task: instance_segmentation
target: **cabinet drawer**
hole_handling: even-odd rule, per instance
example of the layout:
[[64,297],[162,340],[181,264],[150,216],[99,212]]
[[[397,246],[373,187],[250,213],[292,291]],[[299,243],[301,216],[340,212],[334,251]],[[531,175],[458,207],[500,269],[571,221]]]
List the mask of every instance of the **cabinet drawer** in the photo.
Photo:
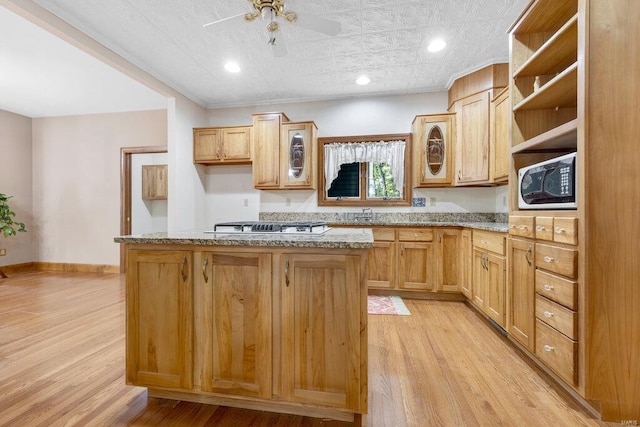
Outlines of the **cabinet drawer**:
[[505,247],[506,235],[492,233],[473,230],[473,246],[496,253],[500,255],[505,255]]
[[530,216],[517,216],[509,215],[509,234],[517,236],[532,238],[534,237],[534,217]]
[[577,302],[577,282],[565,279],[540,270],[535,270],[535,288],[537,293],[550,299],[573,310],[577,310],[578,305]]
[[577,313],[562,306],[540,295],[536,295],[536,303],[535,310],[537,318],[573,340],[576,340],[578,336],[577,325]]
[[556,242],[577,245],[577,218],[562,218],[556,217],[554,219],[553,236],[553,240]]
[[536,267],[549,271],[557,273],[570,278],[576,278],[577,272],[578,251],[573,249],[567,249],[549,245],[536,243],[535,248],[535,263]]
[[555,372],[562,378],[569,383],[575,385],[577,384],[577,369],[576,365],[577,359],[577,343],[550,327],[540,320],[536,319],[536,330],[535,337],[536,355]]
[[535,238],[541,240],[553,241],[553,225],[554,217],[535,217]]
[[398,241],[423,241],[428,242],[433,240],[433,230],[429,228],[417,228],[413,229],[398,229]]
[[395,239],[395,229],[393,228],[374,228],[372,229],[374,240],[377,241],[394,241]]

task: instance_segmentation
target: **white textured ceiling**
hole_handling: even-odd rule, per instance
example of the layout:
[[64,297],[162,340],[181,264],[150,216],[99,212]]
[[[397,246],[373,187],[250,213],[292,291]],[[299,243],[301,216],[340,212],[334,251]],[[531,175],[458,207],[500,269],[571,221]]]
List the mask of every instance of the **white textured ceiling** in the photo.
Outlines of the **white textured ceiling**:
[[[330,99],[371,94],[398,94],[445,90],[454,78],[493,62],[508,62],[508,39],[506,31],[530,0],[287,0],[287,8],[301,15],[316,14],[342,23],[342,32],[336,37],[327,36],[283,22],[281,31],[289,53],[283,58],[275,58],[266,43],[265,23],[259,20],[251,23],[240,21],[230,28],[202,27],[206,23],[250,10],[248,0],[34,0],[40,5],[200,104],[210,107],[259,104],[286,101]],[[434,55],[426,51],[426,45],[434,36],[446,39],[447,49]],[[226,60],[237,60],[243,71],[239,74],[228,74],[223,67]],[[353,83],[360,73],[370,75],[371,83],[363,88]]]

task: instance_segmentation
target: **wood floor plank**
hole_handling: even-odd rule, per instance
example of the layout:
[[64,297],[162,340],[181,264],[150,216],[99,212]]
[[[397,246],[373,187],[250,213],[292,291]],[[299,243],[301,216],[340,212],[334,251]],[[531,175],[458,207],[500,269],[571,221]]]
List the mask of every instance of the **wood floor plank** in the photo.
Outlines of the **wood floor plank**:
[[[118,274],[50,272],[27,272],[0,281],[0,426],[156,426],[160,425],[217,426],[344,426],[349,424],[305,417],[149,398],[145,389],[126,385],[124,380],[125,276]],[[514,346],[464,303],[448,301],[404,300],[412,316],[369,316],[369,414],[363,417],[363,425],[384,427],[443,426],[602,426],[613,425],[594,419],[522,357]]]

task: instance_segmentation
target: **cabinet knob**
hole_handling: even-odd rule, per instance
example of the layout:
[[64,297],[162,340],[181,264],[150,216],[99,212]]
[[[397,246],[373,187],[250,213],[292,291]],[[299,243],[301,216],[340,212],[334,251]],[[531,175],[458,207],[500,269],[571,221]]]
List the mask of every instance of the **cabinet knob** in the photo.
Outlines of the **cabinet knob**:
[[518,226],[518,229],[523,230],[529,228],[526,225],[522,224]]
[[554,347],[549,345],[544,345],[543,349],[545,350],[543,351],[550,352],[554,350]]
[[536,225],[536,231],[544,231],[545,229],[545,227],[543,226],[538,225],[537,227]]
[[550,263],[554,261],[554,258],[549,256],[545,256],[544,259],[544,260],[546,263]]
[[565,229],[560,227],[556,227],[555,230],[556,233],[564,233],[565,231]]
[[546,318],[550,318],[553,317],[553,313],[548,311],[544,311],[544,313],[543,313]]
[[546,284],[542,286],[545,291],[550,291],[554,290],[554,286],[553,285]]

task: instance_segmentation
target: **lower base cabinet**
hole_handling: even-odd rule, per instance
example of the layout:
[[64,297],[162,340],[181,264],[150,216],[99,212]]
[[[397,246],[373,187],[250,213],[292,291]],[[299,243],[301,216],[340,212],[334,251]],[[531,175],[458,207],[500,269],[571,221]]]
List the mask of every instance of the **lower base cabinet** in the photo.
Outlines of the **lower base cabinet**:
[[367,250],[298,248],[292,253],[283,248],[262,248],[220,247],[204,250],[196,246],[172,247],[161,245],[132,245],[128,249],[127,294],[127,384],[148,387],[151,396],[344,420],[358,420],[367,410]]
[[472,302],[491,319],[502,328],[506,328],[506,281],[505,236],[499,233],[494,233],[483,231],[473,231],[473,269]]
[[535,295],[535,285],[534,242],[529,240],[509,237],[508,242],[509,272],[509,282],[508,323],[507,330],[510,336],[532,352],[535,352],[535,335],[534,331],[535,325],[534,321],[535,317],[534,301]]

